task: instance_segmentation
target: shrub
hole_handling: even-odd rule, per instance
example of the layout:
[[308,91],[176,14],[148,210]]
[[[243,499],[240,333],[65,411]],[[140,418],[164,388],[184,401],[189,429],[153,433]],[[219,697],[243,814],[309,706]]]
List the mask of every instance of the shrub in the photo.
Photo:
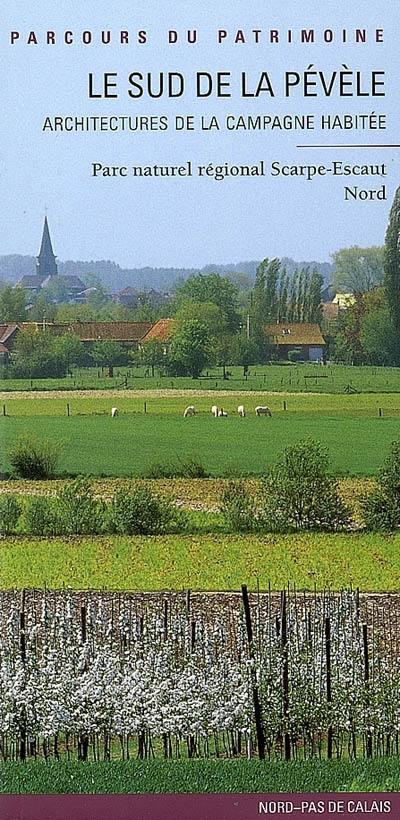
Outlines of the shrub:
[[106,506],[102,501],[94,498],[90,483],[87,479],[78,478],[65,486],[56,496],[55,507],[58,532],[67,535],[97,534],[104,531]]
[[139,488],[130,493],[121,490],[116,493],[111,504],[110,521],[112,531],[119,534],[133,534],[150,535],[183,528],[185,520],[183,513],[175,508],[168,502],[156,496],[146,488]]
[[21,506],[16,496],[12,495],[4,495],[0,497],[0,534],[6,536],[15,533],[21,513]]
[[38,536],[49,536],[62,534],[58,515],[57,514],[56,503],[54,499],[49,497],[34,496],[28,499],[25,506],[24,515],[24,529],[28,534]]
[[315,530],[334,531],[346,527],[350,522],[350,512],[340,496],[336,479],[328,473],[329,462],[326,450],[317,442],[310,439],[299,443],[286,449],[264,480],[263,490],[264,494],[264,522],[267,529],[280,532],[299,530]]
[[60,446],[55,442],[48,439],[40,439],[33,435],[24,435],[19,437],[7,454],[15,475],[21,478],[34,479],[49,479],[55,477],[57,469],[60,452]]
[[362,520],[366,529],[374,531],[380,530],[389,531],[396,529],[400,526],[400,440],[392,443],[389,455],[378,475],[378,487],[362,498],[360,502]]
[[225,522],[231,531],[238,532],[246,532],[251,531],[257,528],[258,522],[254,507],[254,500],[243,482],[237,481],[230,481],[224,491],[220,509],[224,517]]

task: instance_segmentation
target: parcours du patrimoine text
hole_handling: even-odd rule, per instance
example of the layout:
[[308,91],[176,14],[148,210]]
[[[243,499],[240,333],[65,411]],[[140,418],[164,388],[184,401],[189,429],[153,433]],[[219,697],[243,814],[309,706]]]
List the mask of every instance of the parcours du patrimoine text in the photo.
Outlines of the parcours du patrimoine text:
[[229,71],[219,71],[215,72],[199,71],[190,75],[185,75],[179,72],[146,72],[134,71],[122,79],[118,72],[108,72],[97,74],[90,72],[88,76],[88,95],[90,99],[116,99],[126,95],[133,99],[146,98],[178,98],[189,94],[198,98],[229,98],[238,95],[242,98],[260,98],[280,96],[288,98],[298,96],[306,98],[353,97],[385,97],[385,72],[381,70],[353,70],[344,64],[336,70],[321,70],[312,65],[301,71],[295,70],[287,70],[280,76],[275,76],[268,71],[249,73],[245,71],[234,74]]

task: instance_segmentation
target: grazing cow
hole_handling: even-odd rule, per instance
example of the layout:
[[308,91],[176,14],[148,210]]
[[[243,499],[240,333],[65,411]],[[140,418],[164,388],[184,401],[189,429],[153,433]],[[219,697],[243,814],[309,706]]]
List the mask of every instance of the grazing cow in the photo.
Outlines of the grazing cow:
[[227,417],[228,415],[228,413],[221,408],[218,412],[218,417]]
[[218,406],[214,405],[213,405],[211,409],[211,412],[214,417],[217,418],[219,413],[219,409]]
[[257,416],[266,415],[272,417],[272,414],[270,408],[266,406],[258,406],[255,408],[255,412]]
[[190,406],[187,406],[183,414],[184,418],[186,418],[190,416],[194,416],[196,415],[196,411],[194,406],[192,405],[188,405]]
[[240,417],[245,417],[246,413],[245,414],[245,409],[244,405],[239,405],[237,409],[237,411]]
[[113,418],[117,416],[118,414],[118,409],[115,407],[114,406],[111,410],[111,417]]

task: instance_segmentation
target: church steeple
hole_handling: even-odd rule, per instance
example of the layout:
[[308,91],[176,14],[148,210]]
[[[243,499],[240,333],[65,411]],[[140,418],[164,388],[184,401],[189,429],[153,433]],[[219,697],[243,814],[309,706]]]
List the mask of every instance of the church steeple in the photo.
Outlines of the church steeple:
[[45,217],[40,251],[37,260],[37,275],[45,277],[57,275],[58,271],[57,269],[56,258],[53,251],[48,225],[47,216]]

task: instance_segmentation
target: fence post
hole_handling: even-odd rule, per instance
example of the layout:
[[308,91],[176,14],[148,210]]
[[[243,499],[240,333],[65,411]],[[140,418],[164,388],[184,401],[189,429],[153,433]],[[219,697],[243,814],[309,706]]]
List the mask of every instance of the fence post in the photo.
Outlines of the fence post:
[[67,415],[69,418],[70,414],[70,406],[68,402],[67,404]]
[[[255,670],[253,667],[251,672],[252,682],[252,686],[254,710],[256,729],[257,743],[259,759],[265,759],[265,739],[262,721],[262,716]],[[254,655],[253,634],[250,608],[247,585],[242,585],[242,596],[244,609],[250,659],[254,659]]]
[[[283,658],[282,675],[283,703],[283,716],[285,722],[289,711],[289,670],[288,653],[287,630],[286,592],[284,589],[281,594],[281,633],[280,631],[282,654]],[[291,750],[290,735],[286,730],[284,733],[284,753],[286,762],[291,759]]]
[[[325,638],[326,660],[326,691],[328,704],[330,704],[332,700],[331,677],[331,630],[330,619],[328,616],[325,620]],[[328,759],[332,759],[333,743],[333,729],[330,722],[328,729],[327,740],[327,755]]]
[[[22,590],[21,595],[21,605],[19,617],[19,634],[20,652],[22,664],[25,665],[26,659],[26,645],[25,622],[25,590]],[[26,761],[27,743],[27,731],[26,727],[27,721],[26,708],[24,705],[21,710],[20,731],[19,756],[21,761]]]
[[147,412],[147,403],[145,400],[144,405],[144,414],[148,413]]
[[83,604],[81,607],[81,639],[83,644],[87,643],[86,642],[87,635],[86,616],[86,608]]
[[283,402],[283,410],[286,411],[287,409],[287,404],[285,399]]
[[[369,685],[369,664],[368,641],[368,629],[367,624],[363,624],[362,629],[363,639],[364,661],[364,679],[366,687],[368,691]],[[372,758],[372,734],[370,730],[367,730],[366,737],[366,754],[367,758]],[[367,691],[367,696],[369,701],[369,694]]]
[[6,406],[7,405],[3,404],[3,416],[6,416]]

